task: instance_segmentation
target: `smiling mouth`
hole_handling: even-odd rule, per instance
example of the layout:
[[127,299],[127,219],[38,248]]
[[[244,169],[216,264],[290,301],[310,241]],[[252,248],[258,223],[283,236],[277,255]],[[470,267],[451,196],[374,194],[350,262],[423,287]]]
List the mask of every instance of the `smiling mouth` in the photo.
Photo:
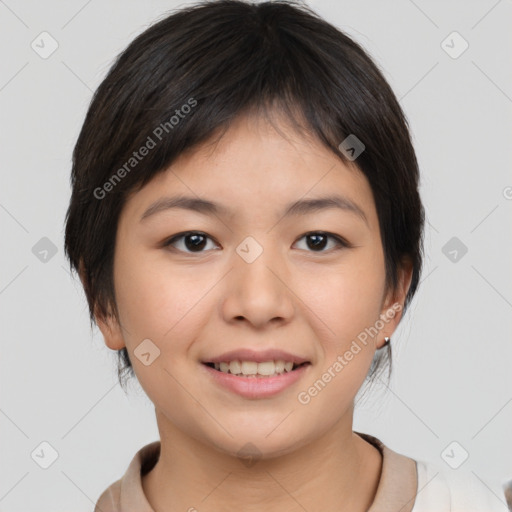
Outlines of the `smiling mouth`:
[[274,377],[290,373],[300,368],[311,364],[310,362],[306,362],[299,364],[280,360],[274,361],[268,361],[259,363],[252,361],[241,361],[235,360],[235,361],[215,363],[211,362],[202,363],[207,366],[222,373],[230,374],[238,377],[259,378]]

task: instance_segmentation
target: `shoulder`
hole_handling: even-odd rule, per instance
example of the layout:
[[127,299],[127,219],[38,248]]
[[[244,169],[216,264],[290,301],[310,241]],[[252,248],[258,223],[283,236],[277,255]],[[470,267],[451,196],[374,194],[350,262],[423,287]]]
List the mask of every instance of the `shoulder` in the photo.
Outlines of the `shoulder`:
[[126,470],[123,476],[108,487],[100,496],[93,512],[154,512],[146,499],[142,485],[142,476],[152,469],[158,460],[160,451],[160,441],[156,441],[142,447],[133,457]]
[[118,512],[120,509],[121,483],[121,479],[119,479],[102,492],[98,500],[94,509],[94,512]]
[[506,489],[505,482],[481,477],[474,472],[458,469],[456,470],[423,460],[416,460],[418,480],[418,492],[412,512],[429,512],[433,510],[445,510],[453,512],[509,512],[505,493]]

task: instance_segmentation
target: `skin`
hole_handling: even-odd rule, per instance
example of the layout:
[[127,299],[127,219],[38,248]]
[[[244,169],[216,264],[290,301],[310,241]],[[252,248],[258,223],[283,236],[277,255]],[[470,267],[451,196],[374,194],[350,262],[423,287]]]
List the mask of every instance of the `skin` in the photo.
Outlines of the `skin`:
[[[413,267],[404,263],[397,290],[385,290],[384,258],[377,214],[369,182],[353,163],[346,165],[318,141],[298,134],[284,119],[276,117],[277,124],[253,115],[238,118],[221,139],[179,157],[171,167],[129,198],[119,218],[114,264],[114,285],[120,321],[97,318],[107,346],[113,350],[128,349],[137,378],[154,405],[161,441],[161,459],[141,481],[148,500],[155,511],[184,511],[194,507],[203,512],[236,509],[242,506],[245,511],[366,511],[375,497],[383,464],[379,451],[352,431],[354,399],[365,378],[375,352],[395,330],[402,314],[400,310],[306,406],[297,400],[298,393],[308,389],[347,350],[360,332],[371,326],[396,303],[403,305]],[[272,398],[249,400],[217,386],[203,370],[200,360],[241,346],[255,349],[278,348],[306,357],[312,363],[302,379]],[[300,199],[326,196],[337,190],[362,208],[368,223],[349,211],[333,208],[288,218],[281,216],[285,205]],[[157,199],[178,194],[199,197],[223,204],[232,210],[232,215],[209,215],[182,209],[165,210],[140,221],[142,214]],[[205,232],[209,237],[199,253],[182,238],[166,248],[163,242],[186,230]],[[245,262],[235,249],[249,235],[263,247],[263,253],[252,263]],[[159,348],[161,355],[146,367],[133,352],[147,337]],[[346,239],[354,247],[344,248],[331,239],[317,250],[305,233],[327,231]],[[256,446],[262,457],[250,467],[242,464],[236,453],[248,442]]]

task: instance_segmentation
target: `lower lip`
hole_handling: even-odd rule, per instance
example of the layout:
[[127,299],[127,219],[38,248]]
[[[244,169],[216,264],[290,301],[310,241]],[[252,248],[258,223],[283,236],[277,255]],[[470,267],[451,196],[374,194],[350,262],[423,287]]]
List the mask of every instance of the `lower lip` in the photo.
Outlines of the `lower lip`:
[[255,399],[271,397],[276,395],[296,382],[304,375],[310,365],[308,364],[299,367],[295,370],[271,377],[241,377],[231,374],[222,372],[210,367],[203,363],[201,365],[217,383],[230,391],[249,399]]

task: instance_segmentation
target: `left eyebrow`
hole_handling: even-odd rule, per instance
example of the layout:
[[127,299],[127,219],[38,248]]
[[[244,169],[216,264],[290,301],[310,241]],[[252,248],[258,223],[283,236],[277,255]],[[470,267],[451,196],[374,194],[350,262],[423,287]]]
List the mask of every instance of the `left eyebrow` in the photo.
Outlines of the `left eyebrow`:
[[[200,213],[207,215],[233,215],[233,212],[225,206],[209,200],[199,198],[183,196],[176,196],[174,197],[164,197],[159,199],[150,205],[141,216],[140,220],[141,222],[149,217],[166,210],[177,208],[185,209]],[[304,215],[326,209],[337,208],[354,214],[360,217],[368,226],[368,220],[364,210],[353,201],[345,196],[334,195],[324,197],[299,200],[287,205],[281,217]]]

